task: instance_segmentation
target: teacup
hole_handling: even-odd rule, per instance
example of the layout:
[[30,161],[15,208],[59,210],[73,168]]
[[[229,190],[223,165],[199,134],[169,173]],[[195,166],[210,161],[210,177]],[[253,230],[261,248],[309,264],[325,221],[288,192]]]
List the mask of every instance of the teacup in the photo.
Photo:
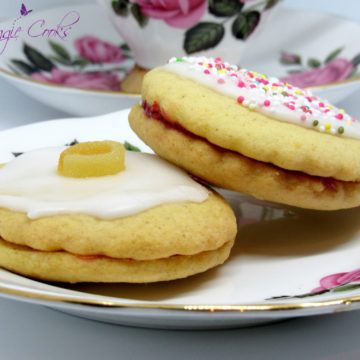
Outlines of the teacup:
[[219,57],[233,64],[240,64],[247,47],[251,47],[252,41],[265,25],[267,19],[279,0],[98,0],[105,8],[117,30],[133,52],[136,64],[143,69],[149,69],[165,63],[173,56],[199,55]]

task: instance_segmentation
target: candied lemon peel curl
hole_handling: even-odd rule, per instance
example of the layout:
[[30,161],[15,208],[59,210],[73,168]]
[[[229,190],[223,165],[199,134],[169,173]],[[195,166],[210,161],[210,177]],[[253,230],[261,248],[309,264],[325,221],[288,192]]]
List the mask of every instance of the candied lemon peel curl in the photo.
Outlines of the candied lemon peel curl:
[[58,173],[64,176],[69,177],[78,178],[97,177],[117,174],[125,169],[125,149],[122,143],[114,141],[94,141],[90,142],[83,142],[70,147],[63,151],[60,155],[58,163]]

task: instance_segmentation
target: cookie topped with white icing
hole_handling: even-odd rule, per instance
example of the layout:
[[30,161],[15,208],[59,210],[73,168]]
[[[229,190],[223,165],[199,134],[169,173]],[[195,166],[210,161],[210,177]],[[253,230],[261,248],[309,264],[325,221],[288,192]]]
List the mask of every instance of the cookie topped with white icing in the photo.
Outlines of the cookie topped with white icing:
[[228,257],[236,235],[236,219],[230,206],[216,193],[196,182],[183,171],[155,155],[136,152],[125,152],[123,145],[113,141],[99,141],[78,144],[68,148],[59,147],[38,149],[21,155],[0,169],[0,266],[21,274],[46,280],[72,282],[132,282],[139,283],[169,280],[186,277],[206,270],[224,262]]
[[172,58],[169,63],[150,71],[145,77],[142,90],[142,103],[135,106],[130,114],[130,123],[133,129],[156,153],[208,182],[218,186],[250,194],[258,198],[306,208],[330,210],[360,206],[360,123],[346,112],[315,96],[309,90],[301,89],[272,77],[226,63],[219,58],[191,57]]

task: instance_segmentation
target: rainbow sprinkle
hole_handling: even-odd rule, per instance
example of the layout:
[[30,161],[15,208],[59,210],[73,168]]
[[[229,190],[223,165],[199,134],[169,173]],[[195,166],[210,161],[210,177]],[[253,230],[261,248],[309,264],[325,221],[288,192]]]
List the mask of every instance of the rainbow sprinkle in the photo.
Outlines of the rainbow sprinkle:
[[182,68],[181,74],[184,75],[184,69],[187,77],[199,81],[221,93],[234,97],[238,104],[252,110],[258,111],[277,119],[298,124],[322,132],[335,135],[344,135],[360,139],[360,123],[343,110],[335,107],[326,101],[313,95],[310,91],[293,86],[274,77],[269,77],[258,72],[240,68],[223,61],[219,58],[191,57],[178,57],[170,59],[168,69],[176,72],[177,66]]

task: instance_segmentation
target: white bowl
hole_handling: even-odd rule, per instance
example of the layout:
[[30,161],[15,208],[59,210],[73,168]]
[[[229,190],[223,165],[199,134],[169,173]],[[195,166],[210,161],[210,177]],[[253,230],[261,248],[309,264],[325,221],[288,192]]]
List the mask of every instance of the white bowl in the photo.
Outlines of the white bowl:
[[[336,57],[349,62],[357,58],[360,51],[357,45],[351,40],[356,36],[360,37],[360,24],[333,15],[314,12],[287,9],[280,6],[269,21],[268,26],[271,31],[264,31],[253,41],[253,45],[247,51],[242,61],[242,66],[275,76],[280,78],[286,76],[288,71],[295,70],[305,67],[305,71],[309,70],[307,63],[309,59],[316,58],[322,63],[320,69],[326,68],[325,59],[333,50],[342,47],[342,51]],[[128,94],[112,90],[103,91],[92,89],[82,89],[61,85],[56,85],[38,81],[13,66],[12,60],[28,61],[23,51],[23,44],[26,43],[46,55],[53,54],[47,38],[24,38],[9,42],[5,52],[0,55],[0,76],[30,96],[50,106],[74,115],[87,116],[97,115],[129,107],[139,101],[140,96]],[[115,45],[119,45],[124,43],[98,4],[90,4],[79,6],[67,6],[29,14],[25,19],[21,19],[21,24],[24,28],[38,19],[45,19],[55,22],[64,14],[74,10],[80,14],[81,20],[73,28],[69,35],[67,41],[58,41],[73,57],[78,55],[73,42],[87,34]],[[329,83],[310,87],[317,96],[324,97],[336,104],[355,91],[360,88],[360,78],[355,71],[345,79],[333,77]],[[282,51],[302,57],[302,65],[285,65],[280,62]],[[113,68],[115,64],[90,64],[82,70],[108,71]],[[132,67],[134,63],[132,58],[120,63],[121,67],[124,71],[116,71],[120,80]],[[4,29],[13,23],[9,20],[0,24],[0,28]],[[92,25],[96,14],[96,28]],[[62,69],[69,69],[69,67],[58,65]]]

